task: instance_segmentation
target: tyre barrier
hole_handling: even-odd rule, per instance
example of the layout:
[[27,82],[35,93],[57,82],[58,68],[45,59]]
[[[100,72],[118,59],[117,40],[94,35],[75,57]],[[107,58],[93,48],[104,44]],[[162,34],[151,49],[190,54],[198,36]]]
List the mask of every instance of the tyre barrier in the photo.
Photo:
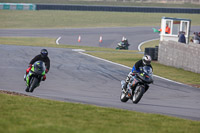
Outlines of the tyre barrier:
[[196,14],[200,14],[200,8],[170,8],[152,7],[137,7],[119,6],[105,6],[87,5],[63,5],[45,4],[35,4],[17,3],[0,3],[0,11],[1,9],[4,10],[65,10],[88,11],[101,11],[120,12],[132,12],[157,13],[185,13]]
[[0,10],[35,10],[36,9],[36,5],[34,4],[19,3],[0,3]]
[[145,50],[144,54],[146,55],[150,55],[152,59],[153,60],[157,61],[158,59],[158,46],[154,47],[156,48],[145,48]]
[[134,7],[110,6],[103,6],[85,5],[61,5],[43,4],[37,4],[36,6],[36,10],[70,10],[87,11],[103,11],[120,12],[139,12],[156,13],[187,13],[196,14],[200,14],[200,8],[169,8],[151,7]]

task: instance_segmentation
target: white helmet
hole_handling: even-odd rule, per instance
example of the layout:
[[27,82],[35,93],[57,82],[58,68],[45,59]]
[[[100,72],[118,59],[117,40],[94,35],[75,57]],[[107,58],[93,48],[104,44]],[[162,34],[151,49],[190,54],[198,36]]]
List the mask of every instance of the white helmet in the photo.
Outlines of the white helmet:
[[144,65],[150,65],[152,58],[151,60],[151,56],[147,55],[144,55],[142,59]]

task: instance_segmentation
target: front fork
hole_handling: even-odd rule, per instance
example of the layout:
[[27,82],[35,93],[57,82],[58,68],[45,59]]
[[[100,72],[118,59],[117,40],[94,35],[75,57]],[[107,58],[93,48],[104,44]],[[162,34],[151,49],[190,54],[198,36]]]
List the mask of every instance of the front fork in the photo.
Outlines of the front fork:
[[29,86],[30,84],[30,77],[32,76],[32,72],[30,70],[29,72],[26,76],[26,85]]

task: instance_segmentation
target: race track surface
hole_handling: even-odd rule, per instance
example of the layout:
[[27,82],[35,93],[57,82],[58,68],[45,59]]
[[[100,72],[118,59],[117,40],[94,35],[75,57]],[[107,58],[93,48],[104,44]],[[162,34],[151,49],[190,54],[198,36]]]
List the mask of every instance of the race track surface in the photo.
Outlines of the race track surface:
[[[7,37],[9,36],[18,37],[22,36],[27,37],[42,37],[57,38],[61,37],[58,42],[60,44],[76,45],[87,46],[104,47],[109,48],[116,48],[118,43],[122,40],[123,37],[127,38],[130,44],[129,49],[132,50],[138,50],[138,45],[144,41],[155,39],[159,38],[159,34],[153,32],[152,28],[156,28],[159,29],[159,27],[151,27],[145,26],[147,27],[126,27],[106,28],[76,28],[68,29],[70,28],[62,29],[0,29],[0,37],[6,36]],[[200,26],[192,26],[191,29],[191,35],[194,31],[199,32],[200,30]],[[81,42],[78,42],[79,35],[81,38]],[[101,35],[102,39],[102,43],[99,42],[100,38]]]
[[[143,42],[143,41],[152,39],[159,38],[159,34],[157,33],[153,33],[152,27],[121,27],[119,28],[88,28],[60,29],[14,29],[6,30],[0,29],[0,36],[13,36],[40,37],[46,37],[57,38],[61,37],[61,39],[57,42],[60,44],[80,45],[85,46],[105,47],[108,48],[116,48],[118,43],[121,41],[123,37],[127,38],[130,44],[129,50],[138,50],[138,47],[139,43]],[[79,43],[78,40],[79,36],[81,37],[81,41]],[[102,39],[102,43],[99,42],[100,38],[101,35]]]
[[51,67],[49,72],[47,75],[47,80],[41,83],[39,87],[32,93],[25,93],[25,83],[23,80],[23,76],[30,60],[39,53],[42,48],[40,47],[20,46],[4,45],[0,45],[0,76],[1,74],[0,83],[0,89],[5,90],[18,92],[38,97],[62,101],[85,103],[99,106],[119,108],[124,109],[150,113],[155,113],[195,120],[200,120],[200,89],[167,81],[159,78],[154,77],[154,82],[138,104],[133,104],[130,100],[126,103],[122,103],[120,100],[121,87],[120,80],[124,80],[130,70],[128,68],[107,62],[73,51],[70,49],[48,48],[49,54],[51,61]]

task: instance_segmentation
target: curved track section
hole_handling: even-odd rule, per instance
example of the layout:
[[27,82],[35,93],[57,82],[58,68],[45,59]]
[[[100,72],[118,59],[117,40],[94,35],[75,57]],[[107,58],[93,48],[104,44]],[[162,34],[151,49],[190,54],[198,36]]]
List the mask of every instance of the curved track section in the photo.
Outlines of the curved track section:
[[[7,37],[11,36],[18,37],[24,36],[25,37],[40,37],[59,38],[59,44],[65,44],[76,45],[89,46],[102,47],[111,48],[115,48],[117,47],[117,43],[121,41],[123,37],[127,38],[130,44],[129,49],[132,50],[138,50],[138,45],[142,42],[153,39],[159,38],[159,34],[157,33],[153,33],[153,32],[152,28],[156,28],[158,29],[160,27],[151,27],[145,26],[147,27],[128,27],[108,28],[78,28],[68,29],[70,28],[62,29],[0,29],[0,37],[4,37],[3,36]],[[200,31],[200,26],[193,26],[191,29],[191,34],[195,31]],[[100,38],[101,35],[102,39],[102,43],[99,42]],[[79,35],[81,38],[80,42],[78,42]]]
[[50,71],[47,75],[47,80],[40,85],[33,93],[25,93],[25,83],[23,80],[23,76],[27,67],[28,63],[32,58],[34,56],[40,52],[41,47],[18,46],[4,45],[0,45],[0,60],[1,64],[0,69],[1,78],[0,79],[0,89],[23,93],[38,97],[63,101],[84,103],[107,107],[111,107],[131,110],[150,113],[155,113],[173,116],[195,120],[200,120],[200,89],[178,84],[154,77],[155,82],[150,87],[139,103],[135,106],[130,100],[126,103],[122,103],[119,98],[121,90],[120,80],[124,79],[130,71],[130,69],[94,58],[90,56],[85,55],[75,52],[70,49],[48,48],[49,54],[51,61],[51,67]]
[[[17,36],[34,37],[44,37],[55,38],[59,38],[59,44],[65,44],[76,45],[89,46],[102,47],[111,48],[115,48],[117,47],[117,43],[121,41],[123,37],[126,37],[131,45],[130,45],[129,49],[134,50],[138,50],[137,48],[139,44],[140,43],[146,40],[155,39],[155,38],[159,38],[159,34],[155,33],[153,33],[152,27],[121,27],[119,28],[88,28],[60,29],[25,29],[5,30],[1,29],[0,32],[0,36],[14,36],[19,37]],[[102,37],[102,41],[101,43],[99,42],[100,38],[100,36]],[[79,35],[81,38],[80,42],[78,42]]]

